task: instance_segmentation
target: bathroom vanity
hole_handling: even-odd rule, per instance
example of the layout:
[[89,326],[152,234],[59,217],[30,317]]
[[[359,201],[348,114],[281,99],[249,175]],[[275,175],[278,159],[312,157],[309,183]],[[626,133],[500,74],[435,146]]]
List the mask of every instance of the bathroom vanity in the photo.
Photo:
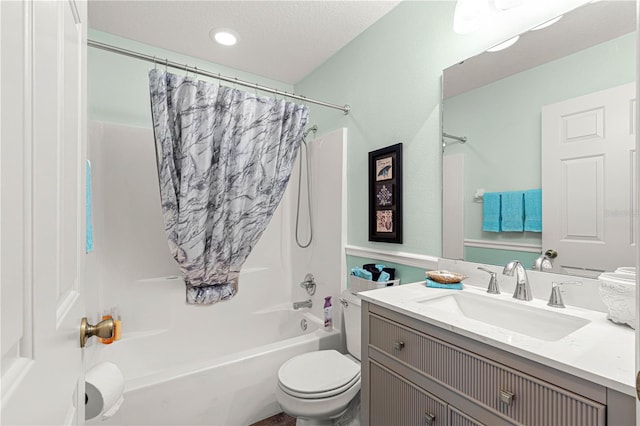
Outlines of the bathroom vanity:
[[635,425],[634,352],[634,332],[629,328],[615,325],[606,320],[606,314],[578,308],[554,309],[537,299],[530,302],[512,301],[509,294],[489,295],[479,289],[469,288],[459,291],[427,289],[422,282],[362,293],[362,424],[367,425],[487,425],[510,424],[543,425]]

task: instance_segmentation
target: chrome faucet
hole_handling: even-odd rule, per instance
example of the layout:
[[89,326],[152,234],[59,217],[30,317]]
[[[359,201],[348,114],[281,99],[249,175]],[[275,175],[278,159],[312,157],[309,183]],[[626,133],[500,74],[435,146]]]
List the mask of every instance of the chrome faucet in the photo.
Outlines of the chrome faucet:
[[552,259],[554,259],[559,255],[554,249],[549,249],[544,253],[539,256],[535,261],[532,267],[533,270],[543,271],[552,270],[553,268]]
[[481,270],[490,274],[490,279],[489,284],[487,289],[487,293],[494,294],[500,294],[500,290],[498,284],[497,278],[497,274],[494,272],[486,268],[482,267],[477,267],[477,269]]
[[533,298],[526,271],[522,264],[519,261],[515,260],[510,262],[505,266],[503,270],[503,274],[509,276],[513,276],[515,271],[516,279],[516,287],[513,296],[514,299],[522,300],[531,301]]
[[313,307],[312,306],[312,301],[313,300],[309,299],[305,301],[295,302],[293,304],[293,309],[296,310],[304,307],[309,308]]
[[552,291],[549,300],[547,304],[552,307],[561,308],[565,308],[564,302],[561,293],[561,286],[568,285],[578,285],[578,286],[582,285],[582,281],[568,281],[564,282],[552,282]]

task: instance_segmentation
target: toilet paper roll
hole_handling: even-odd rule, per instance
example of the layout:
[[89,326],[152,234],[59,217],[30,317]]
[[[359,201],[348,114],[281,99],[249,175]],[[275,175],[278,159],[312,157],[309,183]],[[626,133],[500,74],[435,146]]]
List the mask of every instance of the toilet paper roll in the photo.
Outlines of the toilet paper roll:
[[110,362],[104,362],[98,364],[87,372],[85,378],[85,420],[93,419],[101,414],[103,419],[112,416],[118,409],[123,402],[124,380],[123,374],[117,366]]

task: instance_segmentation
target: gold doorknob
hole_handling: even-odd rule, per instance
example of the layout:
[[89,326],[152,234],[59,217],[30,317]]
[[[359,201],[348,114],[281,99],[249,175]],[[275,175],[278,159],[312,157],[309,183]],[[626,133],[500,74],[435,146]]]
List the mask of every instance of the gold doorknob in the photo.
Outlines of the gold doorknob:
[[98,324],[94,325],[89,324],[87,318],[83,317],[81,322],[80,331],[80,347],[83,348],[85,347],[86,340],[92,336],[96,336],[102,338],[109,338],[113,337],[114,331],[114,320],[110,318],[100,321]]

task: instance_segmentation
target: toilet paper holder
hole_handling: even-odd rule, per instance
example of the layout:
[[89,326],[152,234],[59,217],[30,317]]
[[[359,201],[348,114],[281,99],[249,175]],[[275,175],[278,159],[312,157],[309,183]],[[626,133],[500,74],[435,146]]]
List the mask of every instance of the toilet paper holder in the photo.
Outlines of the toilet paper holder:
[[94,325],[89,324],[87,318],[83,317],[81,322],[80,331],[80,347],[84,348],[87,339],[93,336],[96,336],[102,338],[109,338],[113,337],[114,329],[114,320],[111,318],[105,319]]

